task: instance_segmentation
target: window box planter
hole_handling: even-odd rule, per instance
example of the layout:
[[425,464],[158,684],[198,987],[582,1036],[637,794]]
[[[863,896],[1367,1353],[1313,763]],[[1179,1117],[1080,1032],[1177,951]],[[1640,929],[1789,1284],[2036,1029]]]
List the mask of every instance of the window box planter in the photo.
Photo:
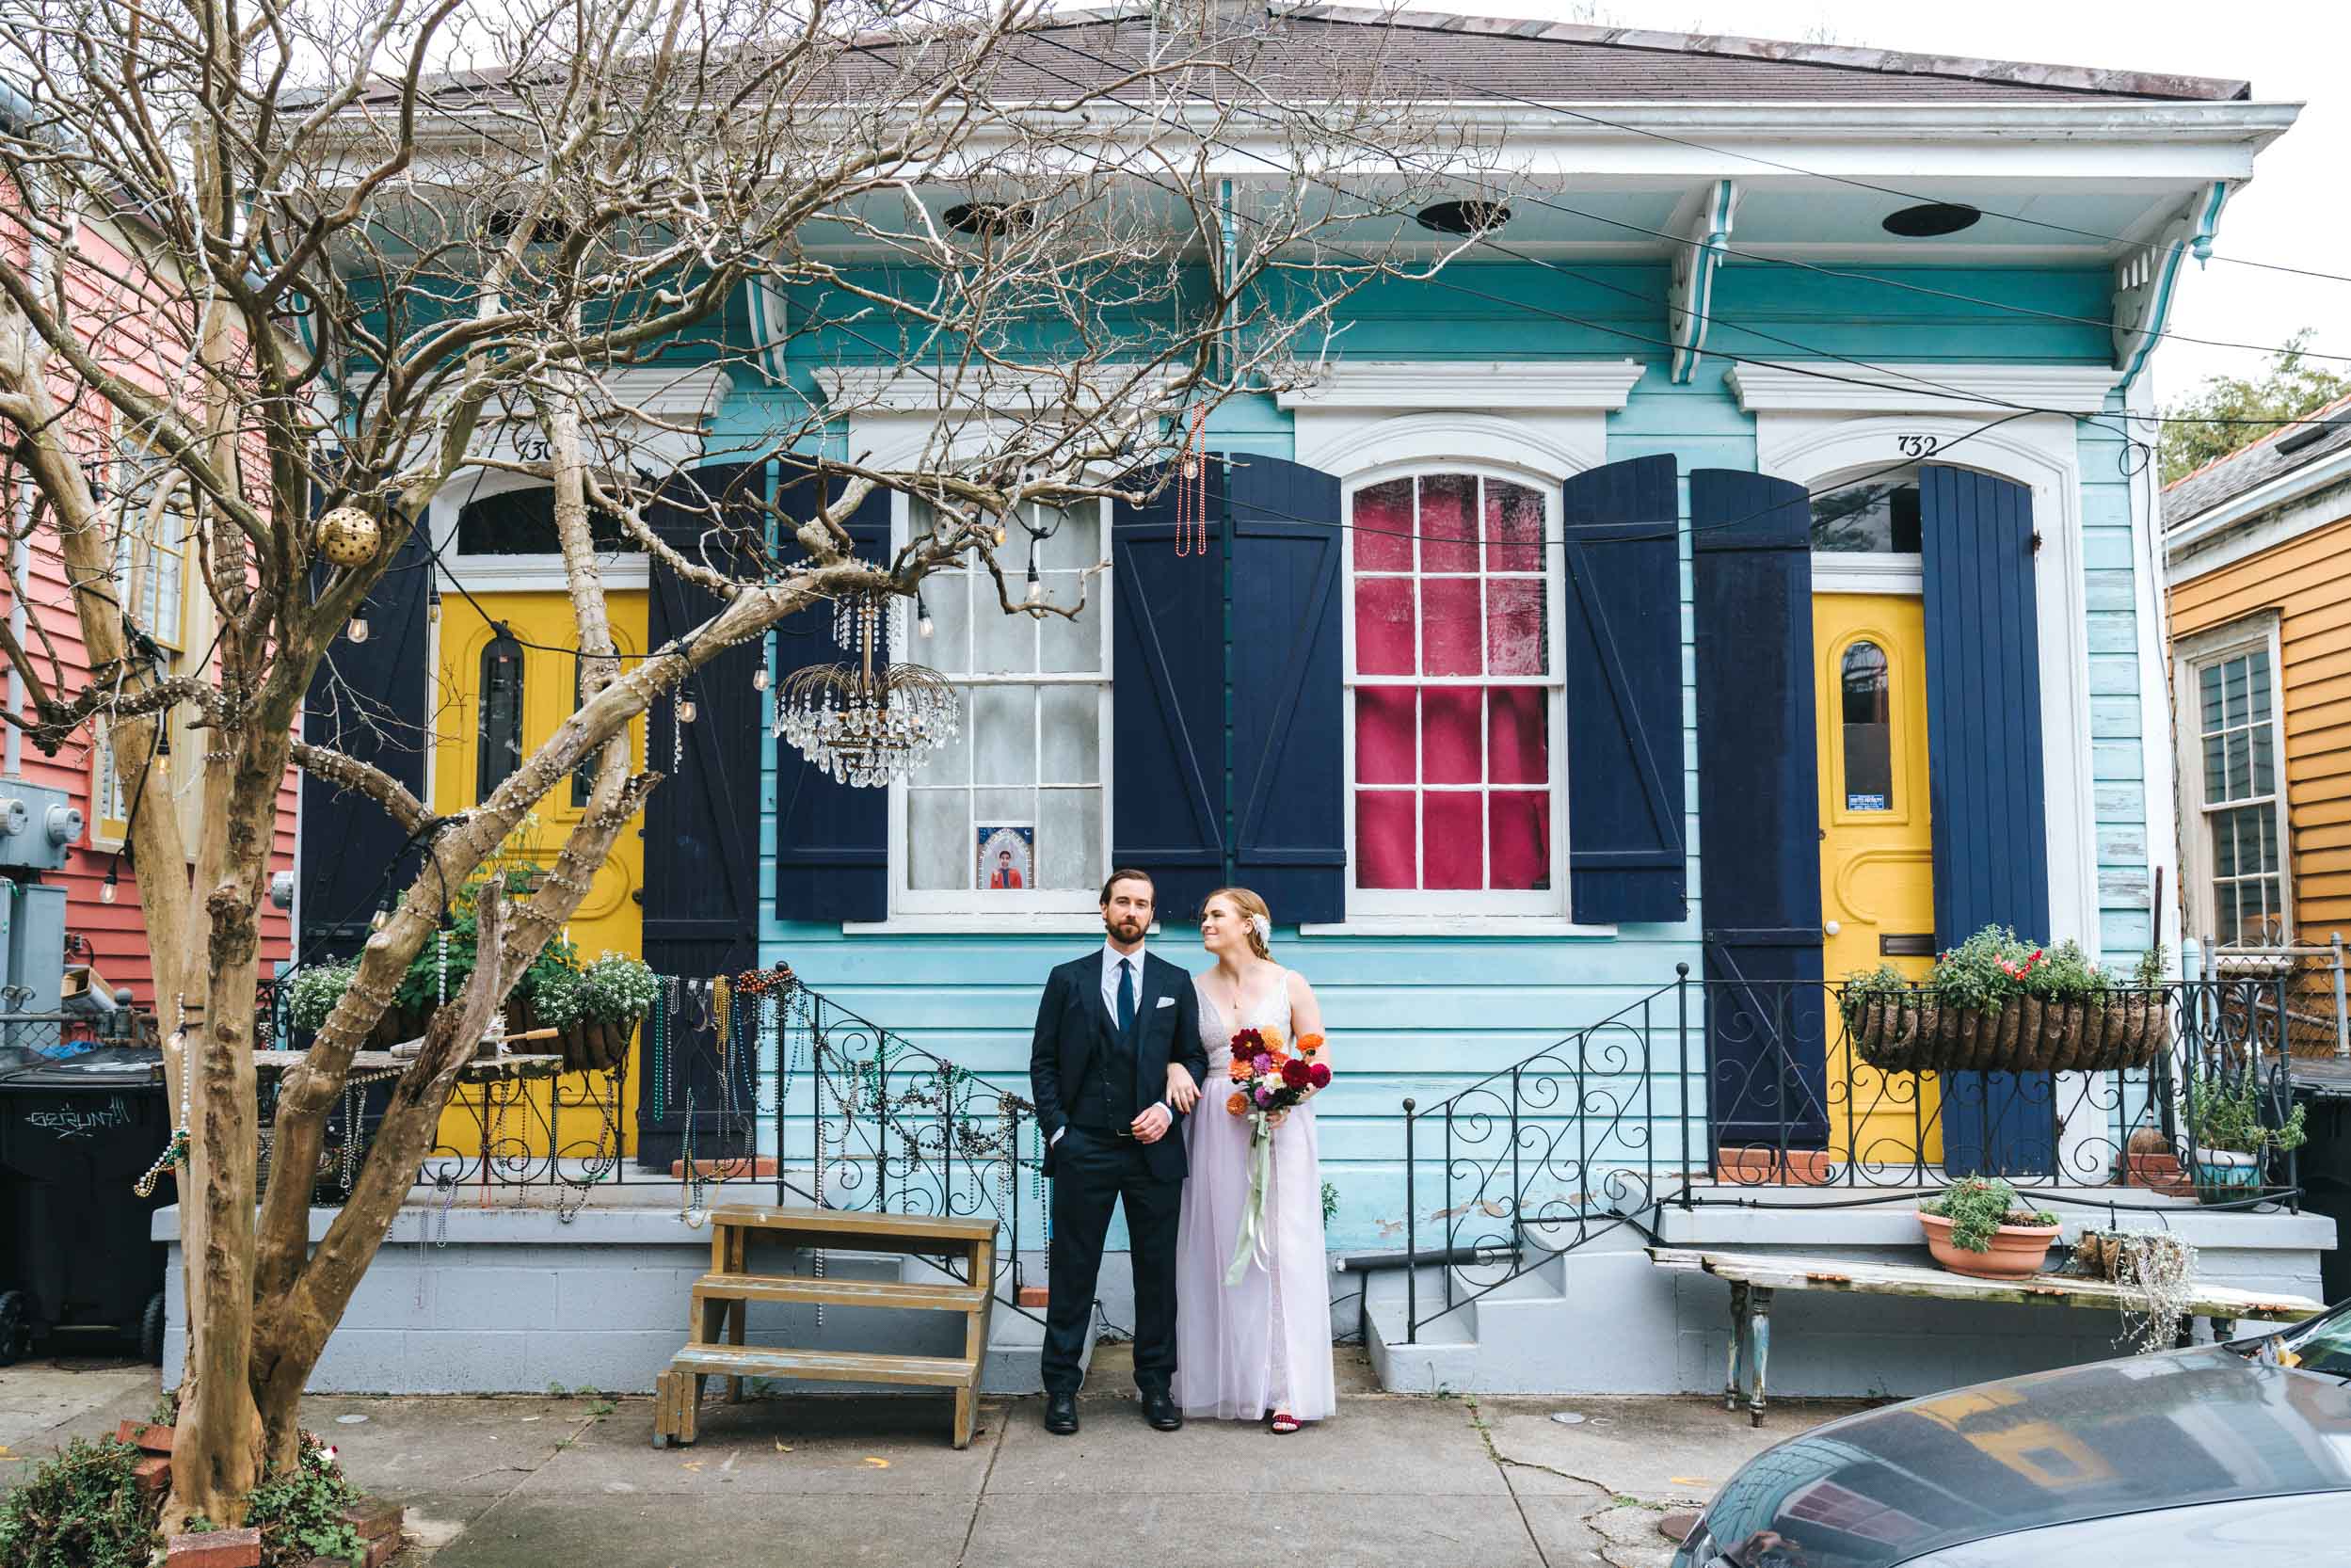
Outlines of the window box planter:
[[1930,990],[1863,1002],[1851,1022],[1852,1044],[1863,1063],[1881,1071],[1979,1071],[2031,1072],[2092,1071],[2143,1066],[2170,1043],[2170,1016],[2161,995],[2115,997],[2103,1001],[2045,1002],[2035,997],[2012,997],[1995,1008],[1960,1008],[1942,1005]]

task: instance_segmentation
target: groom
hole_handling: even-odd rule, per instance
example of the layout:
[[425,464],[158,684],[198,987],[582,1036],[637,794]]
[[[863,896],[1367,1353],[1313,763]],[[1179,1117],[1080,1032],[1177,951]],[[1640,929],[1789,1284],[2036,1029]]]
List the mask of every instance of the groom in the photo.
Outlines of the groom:
[[1104,946],[1054,969],[1046,984],[1034,1031],[1031,1069],[1033,1098],[1046,1144],[1042,1170],[1051,1180],[1048,1307],[1042,1360],[1047,1431],[1062,1436],[1078,1432],[1081,1355],[1112,1208],[1124,1199],[1135,1292],[1134,1374],[1146,1421],[1160,1431],[1176,1431],[1183,1421],[1169,1390],[1176,1354],[1176,1266],[1180,1196],[1188,1164],[1176,1112],[1162,1098],[1170,1062],[1180,1064],[1198,1084],[1208,1071],[1195,995],[1187,971],[1143,950],[1153,915],[1155,889],[1147,872],[1113,871],[1099,898],[1107,937]]

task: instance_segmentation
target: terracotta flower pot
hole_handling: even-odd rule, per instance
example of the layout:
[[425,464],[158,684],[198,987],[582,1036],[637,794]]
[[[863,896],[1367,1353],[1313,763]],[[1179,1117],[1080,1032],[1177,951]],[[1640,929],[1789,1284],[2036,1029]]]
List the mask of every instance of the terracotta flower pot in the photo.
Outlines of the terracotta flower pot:
[[1992,1279],[2021,1279],[2039,1272],[2062,1226],[2001,1226],[1995,1230],[1988,1251],[1979,1253],[1957,1246],[1951,1240],[1951,1221],[1921,1211],[1918,1215],[1931,1255],[1940,1265],[1952,1272],[1974,1277]]

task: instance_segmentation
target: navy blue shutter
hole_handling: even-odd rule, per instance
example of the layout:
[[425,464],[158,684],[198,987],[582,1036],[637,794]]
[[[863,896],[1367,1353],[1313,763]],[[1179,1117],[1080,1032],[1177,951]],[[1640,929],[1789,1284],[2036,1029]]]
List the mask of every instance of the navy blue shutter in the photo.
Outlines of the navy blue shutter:
[[[424,779],[429,659],[427,619],[435,568],[422,531],[409,534],[364,603],[370,641],[355,646],[339,633],[313,677],[304,708],[304,739],[383,769],[421,799],[427,798]],[[302,779],[302,846],[297,952],[354,951],[368,934],[370,918],[385,889],[404,889],[421,865],[421,853],[376,803],[307,774]]]
[[[788,739],[776,738],[777,813],[776,910],[778,920],[829,922],[885,920],[888,914],[888,790],[839,784],[808,761]],[[830,606],[818,603],[794,614],[777,627],[776,682],[806,665],[840,662],[848,656],[834,645]],[[884,566],[890,556],[890,490],[877,488],[859,504],[847,525],[859,555]],[[786,520],[806,518],[816,493],[814,472],[797,467],[787,470],[778,503]],[[838,496],[844,483],[829,480],[827,493]]]
[[1808,496],[1802,486],[1742,471],[1699,470],[1690,474],[1701,892],[1709,1047],[1708,1105],[1715,1144],[1821,1148],[1827,1134],[1818,809]]
[[1566,683],[1571,908],[1575,920],[1594,923],[1678,920],[1687,913],[1678,532],[1674,458],[1657,456],[1621,461],[1574,476],[1563,486],[1565,636],[1560,654]]
[[[750,968],[757,957],[759,816],[764,700],[752,683],[762,651],[755,639],[725,649],[688,680],[681,691],[697,704],[697,721],[683,727],[683,767],[672,767],[680,733],[674,702],[657,702],[648,718],[647,767],[666,776],[648,802],[643,829],[647,844],[643,933],[649,962],[662,973],[718,974]],[[760,537],[762,465],[712,465],[678,474],[648,513],[655,532],[688,559],[732,573],[756,568],[748,543]],[[648,648],[660,648],[708,621],[723,601],[654,560],[651,564],[648,610]],[[707,962],[664,964],[650,955],[684,941],[711,948]],[[713,509],[739,532],[713,531]]]
[[[1113,865],[1145,870],[1154,877],[1159,910],[1168,921],[1191,919],[1207,893],[1225,879],[1224,543],[1221,528],[1209,529],[1207,556],[1176,554],[1178,488],[1173,481],[1144,505],[1114,503],[1112,537],[1112,581],[1115,596],[1112,645],[1113,720],[1112,832]],[[1222,516],[1224,466],[1209,462],[1209,517]],[[1145,488],[1155,475],[1136,475],[1128,484]]]
[[1237,811],[1232,879],[1259,892],[1283,924],[1339,921],[1345,918],[1347,865],[1340,568],[1340,485],[1335,476],[1280,458],[1247,455],[1223,465],[1232,554],[1231,796]]
[[[1937,946],[1948,949],[1987,924],[2005,924],[2033,942],[2050,940],[2047,848],[2031,495],[2026,486],[1971,471],[1930,465],[1920,470],[1934,889]],[[2034,1175],[2055,1170],[2053,1083],[2048,1075],[1950,1074],[1943,1080],[1945,1165],[1950,1174]]]

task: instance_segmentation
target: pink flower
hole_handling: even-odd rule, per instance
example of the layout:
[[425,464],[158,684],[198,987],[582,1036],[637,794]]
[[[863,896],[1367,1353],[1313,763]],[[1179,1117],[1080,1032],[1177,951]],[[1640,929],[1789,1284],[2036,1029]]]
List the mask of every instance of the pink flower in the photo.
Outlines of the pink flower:
[[1256,1102],[1261,1109],[1270,1107],[1275,1096],[1274,1090],[1261,1083],[1255,1090]]
[[1319,1089],[1326,1087],[1331,1080],[1332,1071],[1328,1065],[1318,1063],[1309,1067],[1309,1076],[1313,1088]]
[[1273,1067],[1273,1063],[1270,1054],[1260,1053],[1253,1060],[1252,1066],[1254,1072],[1260,1075],[1270,1073]]

